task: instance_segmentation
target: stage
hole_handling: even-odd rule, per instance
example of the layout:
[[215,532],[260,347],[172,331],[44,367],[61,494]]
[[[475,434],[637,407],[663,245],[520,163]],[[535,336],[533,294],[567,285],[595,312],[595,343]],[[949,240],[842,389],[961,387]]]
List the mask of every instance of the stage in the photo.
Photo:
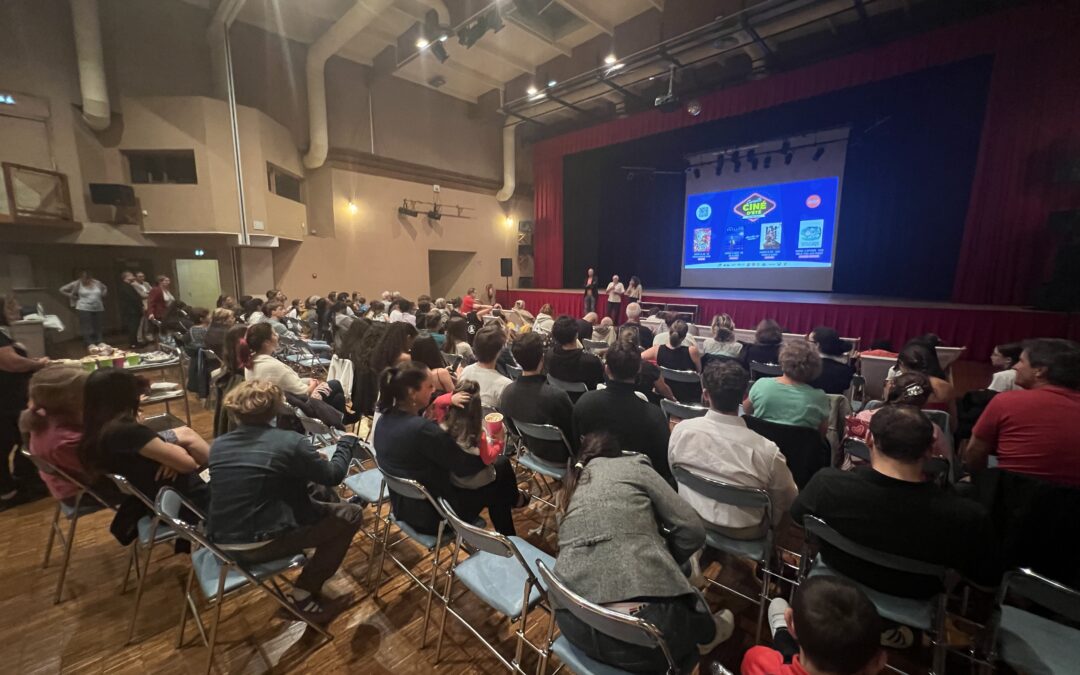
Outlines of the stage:
[[[806,333],[818,326],[831,326],[845,336],[861,338],[864,350],[875,340],[888,339],[898,349],[910,338],[927,333],[938,334],[946,345],[967,348],[964,359],[987,360],[995,345],[1034,337],[1064,337],[1080,340],[1080,315],[1029,310],[1022,307],[954,304],[824,293],[690,289],[661,289],[644,293],[643,301],[699,306],[698,322],[708,324],[716,313],[728,313],[738,328],[752,328],[763,319],[775,319],[787,332]],[[519,299],[524,300],[527,310],[535,314],[543,304],[550,303],[556,316],[563,314],[579,317],[584,313],[582,291],[555,289],[511,289],[498,291],[498,301],[507,308]],[[597,312],[603,316],[606,310],[606,295],[602,294],[597,303]]]

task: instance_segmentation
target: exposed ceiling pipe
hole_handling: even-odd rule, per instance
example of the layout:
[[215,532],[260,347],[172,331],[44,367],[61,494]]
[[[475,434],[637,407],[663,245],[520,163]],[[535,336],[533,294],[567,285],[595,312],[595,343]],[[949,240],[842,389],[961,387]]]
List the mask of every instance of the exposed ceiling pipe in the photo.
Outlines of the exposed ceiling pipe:
[[515,137],[516,125],[508,125],[503,127],[503,185],[496,195],[497,202],[508,202],[515,192],[516,184],[516,152]]
[[102,132],[111,125],[111,107],[109,101],[103,55],[97,0],[70,0],[73,22],[83,110],[82,116],[91,129]]
[[341,49],[380,14],[392,5],[394,0],[356,0],[355,4],[321,36],[310,46],[307,53],[306,68],[310,139],[309,150],[302,160],[307,169],[317,169],[325,163],[329,150],[325,79],[325,65],[328,59]]
[[210,46],[211,63],[215,94],[218,98],[227,99],[229,86],[228,82],[229,76],[226,64],[227,59],[225,53],[225,36],[229,28],[236,19],[245,4],[245,0],[221,0],[217,7],[207,30],[207,39]]

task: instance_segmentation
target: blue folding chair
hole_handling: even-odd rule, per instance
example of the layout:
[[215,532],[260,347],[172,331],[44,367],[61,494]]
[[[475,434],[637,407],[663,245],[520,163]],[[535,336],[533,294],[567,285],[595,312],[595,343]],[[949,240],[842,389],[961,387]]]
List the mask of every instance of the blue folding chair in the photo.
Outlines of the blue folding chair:
[[[992,631],[990,661],[1001,660],[1019,672],[1043,675],[1063,675],[1076,673],[1080,667],[1080,624],[1080,592],[1044,577],[1027,568],[1008,573],[998,593],[998,609]],[[1013,598],[1026,600],[1024,609],[1009,603]],[[1037,607],[1047,610],[1043,616],[1028,611]],[[1055,620],[1045,615],[1060,617]]]

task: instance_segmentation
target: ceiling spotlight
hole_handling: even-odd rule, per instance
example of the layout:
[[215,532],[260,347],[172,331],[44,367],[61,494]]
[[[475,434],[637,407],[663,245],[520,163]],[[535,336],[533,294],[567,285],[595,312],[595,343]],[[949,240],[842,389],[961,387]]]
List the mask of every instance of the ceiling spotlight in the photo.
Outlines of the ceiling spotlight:
[[609,66],[616,64],[617,58],[614,53],[612,53],[605,56],[604,63]]
[[507,216],[504,221],[504,223],[507,229],[509,229],[513,228],[514,224],[514,220],[512,216]]
[[784,161],[785,165],[790,165],[793,159],[793,155],[794,154],[789,151],[784,156]]
[[437,58],[440,63],[444,63],[449,59],[449,55],[442,41],[437,41],[431,47],[431,53]]
[[528,96],[535,96],[538,92],[537,86],[531,85],[527,88],[526,92]]
[[441,219],[442,215],[438,210],[438,206],[436,205],[426,214],[429,219],[437,221]]
[[725,159],[723,154],[719,154],[717,158],[715,166],[715,174],[719,177],[722,173]]
[[819,145],[812,156],[812,160],[816,162],[821,159],[825,152],[825,147]]
[[359,208],[357,204],[350,200],[347,206],[349,213],[354,215],[358,213]]
[[557,81],[553,79],[552,79],[547,82],[547,87],[550,88],[555,87],[557,83]]
[[734,172],[738,174],[741,170],[741,161],[739,161],[736,157],[733,161]]
[[438,36],[438,41],[444,43],[449,39],[449,35],[447,32],[443,32]]
[[421,50],[426,48],[431,44],[426,38],[420,37],[416,43],[416,47]]
[[769,169],[771,167],[772,159],[772,155],[770,154],[771,155],[766,155],[763,162],[763,165],[765,169]]
[[701,177],[701,173],[699,168],[698,167],[694,167],[692,171],[695,179],[699,179]]
[[408,201],[404,200],[402,206],[398,208],[398,214],[411,217],[416,217],[420,214],[416,209],[409,208]]

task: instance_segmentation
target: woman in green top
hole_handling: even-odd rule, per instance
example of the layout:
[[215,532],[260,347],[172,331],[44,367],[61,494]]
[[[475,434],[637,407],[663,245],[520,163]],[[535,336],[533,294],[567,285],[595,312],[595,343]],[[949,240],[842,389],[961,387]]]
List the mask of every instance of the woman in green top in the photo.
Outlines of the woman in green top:
[[821,429],[823,435],[827,428],[830,406],[826,393],[809,385],[820,375],[822,368],[821,358],[814,346],[805,340],[800,339],[787,342],[780,348],[779,359],[783,374],[775,378],[763,378],[756,381],[743,404],[745,413],[772,423]]

